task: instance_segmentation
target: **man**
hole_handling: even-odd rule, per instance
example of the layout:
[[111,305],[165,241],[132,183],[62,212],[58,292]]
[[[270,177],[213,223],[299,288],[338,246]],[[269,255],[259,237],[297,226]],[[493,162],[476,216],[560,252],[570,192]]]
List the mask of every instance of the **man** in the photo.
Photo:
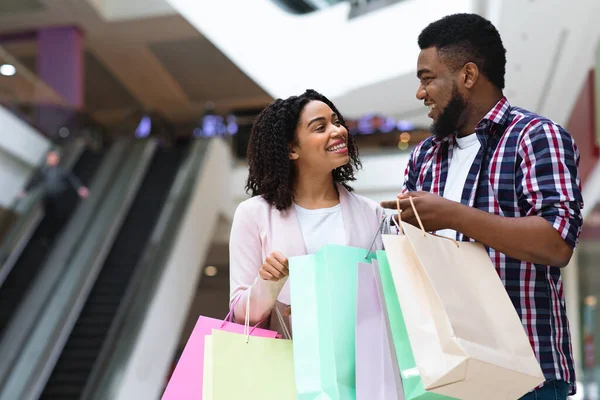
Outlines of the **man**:
[[[581,210],[583,206],[578,170],[579,154],[573,139],[563,128],[546,118],[510,105],[503,95],[506,58],[500,35],[491,23],[478,15],[459,14],[448,16],[431,24],[423,30],[418,39],[421,50],[418,59],[417,75],[420,82],[416,95],[429,109],[429,117],[433,119],[432,136],[413,149],[405,174],[403,194],[399,195],[403,221],[417,225],[408,197],[412,197],[425,229],[454,237],[458,240],[473,240],[488,246],[490,256],[520,317],[547,380],[544,385],[522,399],[566,399],[569,393],[575,393],[575,372],[560,269],[568,264],[578,239],[582,224]],[[385,208],[396,208],[396,200],[382,203]]]
[[19,197],[24,197],[28,191],[41,184],[43,193],[42,198],[45,217],[44,221],[45,229],[43,233],[43,239],[46,244],[53,239],[58,233],[61,219],[64,217],[65,210],[60,203],[60,197],[67,189],[69,185],[73,187],[81,198],[86,198],[89,194],[88,190],[75,175],[59,166],[60,160],[60,155],[56,150],[50,150],[46,156],[46,165],[40,169],[27,186],[26,190],[20,193]]

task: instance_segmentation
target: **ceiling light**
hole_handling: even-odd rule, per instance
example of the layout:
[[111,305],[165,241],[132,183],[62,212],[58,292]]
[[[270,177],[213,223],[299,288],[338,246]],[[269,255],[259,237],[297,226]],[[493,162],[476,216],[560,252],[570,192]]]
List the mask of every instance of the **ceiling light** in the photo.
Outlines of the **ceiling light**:
[[16,74],[16,69],[13,65],[9,64],[4,64],[0,66],[0,74],[1,74],[5,76],[12,76]]
[[214,266],[207,266],[204,271],[205,275],[211,277],[215,276],[217,273],[217,268]]

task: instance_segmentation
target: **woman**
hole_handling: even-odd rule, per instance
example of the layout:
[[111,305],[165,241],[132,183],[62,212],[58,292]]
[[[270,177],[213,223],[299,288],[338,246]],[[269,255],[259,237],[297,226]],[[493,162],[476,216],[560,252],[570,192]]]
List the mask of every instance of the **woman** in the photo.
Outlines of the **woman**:
[[[253,126],[248,147],[249,175],[246,188],[253,196],[239,205],[235,213],[230,238],[230,301],[236,321],[243,322],[245,318],[247,297],[251,288],[249,320],[252,325],[268,318],[275,305],[282,311],[290,304],[290,290],[287,282],[289,257],[315,253],[323,244],[337,244],[365,248],[369,248],[384,215],[383,209],[375,202],[353,193],[347,182],[355,180],[354,173],[361,166],[356,145],[346,126],[343,117],[327,98],[313,90],[307,90],[304,94],[274,101],[260,113]],[[282,332],[277,319],[272,317],[270,328]],[[382,248],[381,238],[377,238],[374,248]]]

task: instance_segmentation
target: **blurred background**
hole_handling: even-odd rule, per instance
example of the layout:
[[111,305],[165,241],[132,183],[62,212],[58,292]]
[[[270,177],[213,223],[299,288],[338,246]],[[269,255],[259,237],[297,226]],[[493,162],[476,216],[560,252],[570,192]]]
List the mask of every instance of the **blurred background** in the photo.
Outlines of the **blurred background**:
[[[596,123],[600,109],[596,72],[599,68],[600,2],[591,0],[481,0],[0,0],[0,319],[0,400],[29,399],[159,399],[199,314],[223,319],[229,308],[228,239],[234,208],[247,197],[244,188],[247,171],[245,157],[250,129],[256,115],[275,98],[299,94],[309,87],[328,96],[344,115],[359,146],[364,166],[354,186],[358,193],[378,201],[393,198],[401,189],[404,169],[411,149],[430,134],[426,108],[416,98],[417,35],[428,23],[454,12],[476,12],[493,21],[502,36],[508,57],[505,93],[511,103],[553,118],[574,136],[581,152],[585,226],[578,250],[563,276],[580,384],[577,399],[599,399],[600,360],[596,344],[600,328],[596,305],[600,290],[600,126]],[[46,154],[51,148],[59,152],[61,169],[75,176],[90,193],[84,200],[68,189],[57,198],[61,213],[51,226],[57,234],[48,238],[49,223],[40,190],[30,186],[32,179],[46,168]]]

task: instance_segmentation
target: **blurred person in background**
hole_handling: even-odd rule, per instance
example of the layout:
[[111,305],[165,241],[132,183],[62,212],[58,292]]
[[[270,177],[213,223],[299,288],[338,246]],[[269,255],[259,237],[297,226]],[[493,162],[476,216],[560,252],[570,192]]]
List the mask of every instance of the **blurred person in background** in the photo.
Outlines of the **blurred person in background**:
[[[243,323],[246,313],[246,299],[250,295],[249,319],[253,325],[267,319],[275,306],[284,316],[284,322],[289,328],[290,299],[288,257],[312,254],[325,244],[346,245],[368,249],[378,230],[385,212],[377,203],[353,193],[348,183],[355,180],[355,171],[361,166],[356,145],[341,114],[329,99],[313,90],[308,90],[301,95],[276,100],[261,112],[252,127],[248,149],[249,175],[246,187],[252,197],[239,205],[235,213],[230,236],[230,306],[234,307],[235,321]],[[270,329],[283,333],[276,318],[271,318]],[[380,236],[373,247],[381,250],[382,242]]]
[[[417,64],[417,76],[420,82],[416,95],[429,109],[433,135],[418,145],[412,152],[405,172],[403,194],[399,196],[403,221],[418,225],[408,197],[412,197],[417,211],[426,230],[464,241],[476,241],[485,245],[518,314],[546,378],[546,384],[522,398],[529,400],[564,400],[575,391],[575,366],[560,270],[568,264],[581,232],[583,202],[578,171],[579,155],[575,142],[566,130],[549,119],[510,104],[503,93],[505,82],[506,52],[499,34],[491,22],[476,14],[457,14],[442,18],[424,29],[417,40],[421,50]],[[396,209],[396,200],[382,203],[385,208]]]
[[43,224],[46,227],[42,233],[42,239],[45,244],[49,244],[55,239],[59,232],[60,226],[60,221],[65,217],[67,212],[61,203],[60,198],[67,191],[69,187],[73,188],[81,198],[87,198],[90,192],[72,172],[60,166],[60,154],[55,150],[50,150],[46,156],[45,165],[39,169],[23,191],[19,195],[20,198],[25,197],[29,191],[34,190],[41,186],[42,193],[41,197],[45,216]]

